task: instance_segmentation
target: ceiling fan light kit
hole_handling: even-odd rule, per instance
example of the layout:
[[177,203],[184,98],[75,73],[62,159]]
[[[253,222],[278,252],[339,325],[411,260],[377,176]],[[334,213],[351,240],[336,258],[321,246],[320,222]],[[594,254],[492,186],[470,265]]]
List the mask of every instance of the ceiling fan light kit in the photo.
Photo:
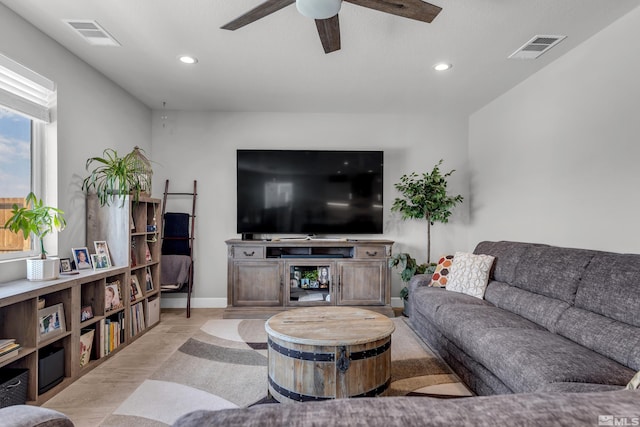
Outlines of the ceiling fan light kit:
[[296,6],[299,13],[306,17],[314,19],[327,19],[337,15],[341,7],[342,0],[296,0]]
[[[317,30],[325,52],[330,53],[340,49],[340,33],[338,15],[342,0],[267,0],[239,17],[221,27],[222,29],[235,30],[247,25],[273,13],[295,2],[298,10],[302,15],[315,19]],[[386,13],[402,17],[429,23],[441,12],[442,8],[421,0],[344,0],[349,3]]]

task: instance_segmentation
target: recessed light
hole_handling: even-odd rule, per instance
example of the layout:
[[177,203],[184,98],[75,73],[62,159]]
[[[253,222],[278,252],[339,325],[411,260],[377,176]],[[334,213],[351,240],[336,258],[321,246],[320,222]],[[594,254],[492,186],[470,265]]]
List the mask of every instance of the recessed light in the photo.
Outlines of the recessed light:
[[192,56],[186,55],[182,55],[178,57],[179,61],[186,64],[194,64],[198,62],[198,59]]
[[433,68],[437,71],[444,71],[449,70],[452,66],[452,64],[444,63],[439,63],[435,65],[434,66]]

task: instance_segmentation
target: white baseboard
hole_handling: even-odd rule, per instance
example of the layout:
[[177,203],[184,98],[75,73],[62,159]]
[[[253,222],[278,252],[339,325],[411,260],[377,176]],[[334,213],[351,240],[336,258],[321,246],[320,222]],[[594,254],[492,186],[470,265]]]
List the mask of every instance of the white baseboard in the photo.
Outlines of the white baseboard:
[[[191,298],[191,308],[227,308],[227,298]],[[185,297],[167,297],[163,296],[161,299],[161,308],[186,308],[187,298]]]
[[391,300],[391,306],[394,307],[403,307],[404,305],[402,298],[398,297],[392,297]]

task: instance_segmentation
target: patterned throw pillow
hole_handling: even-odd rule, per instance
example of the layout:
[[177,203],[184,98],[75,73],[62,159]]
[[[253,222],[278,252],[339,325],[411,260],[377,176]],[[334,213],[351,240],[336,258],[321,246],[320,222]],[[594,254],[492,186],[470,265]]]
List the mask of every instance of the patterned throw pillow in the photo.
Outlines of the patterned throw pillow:
[[633,390],[639,390],[640,388],[640,372],[638,372],[631,380],[627,386],[626,385],[626,389]]
[[429,286],[436,287],[446,287],[448,281],[448,277],[453,261],[454,257],[452,254],[441,257],[432,276],[432,279]]
[[488,282],[490,271],[495,257],[488,255],[479,255],[461,252],[456,252],[453,261],[448,278],[447,290],[458,292],[473,296],[477,298],[483,299]]

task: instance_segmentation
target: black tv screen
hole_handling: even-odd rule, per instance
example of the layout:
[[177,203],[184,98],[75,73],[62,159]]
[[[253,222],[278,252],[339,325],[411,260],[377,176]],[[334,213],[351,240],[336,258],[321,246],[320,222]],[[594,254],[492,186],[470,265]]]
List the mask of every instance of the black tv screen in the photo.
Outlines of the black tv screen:
[[327,234],[380,234],[383,228],[383,151],[258,150],[237,150],[237,233],[329,235]]

